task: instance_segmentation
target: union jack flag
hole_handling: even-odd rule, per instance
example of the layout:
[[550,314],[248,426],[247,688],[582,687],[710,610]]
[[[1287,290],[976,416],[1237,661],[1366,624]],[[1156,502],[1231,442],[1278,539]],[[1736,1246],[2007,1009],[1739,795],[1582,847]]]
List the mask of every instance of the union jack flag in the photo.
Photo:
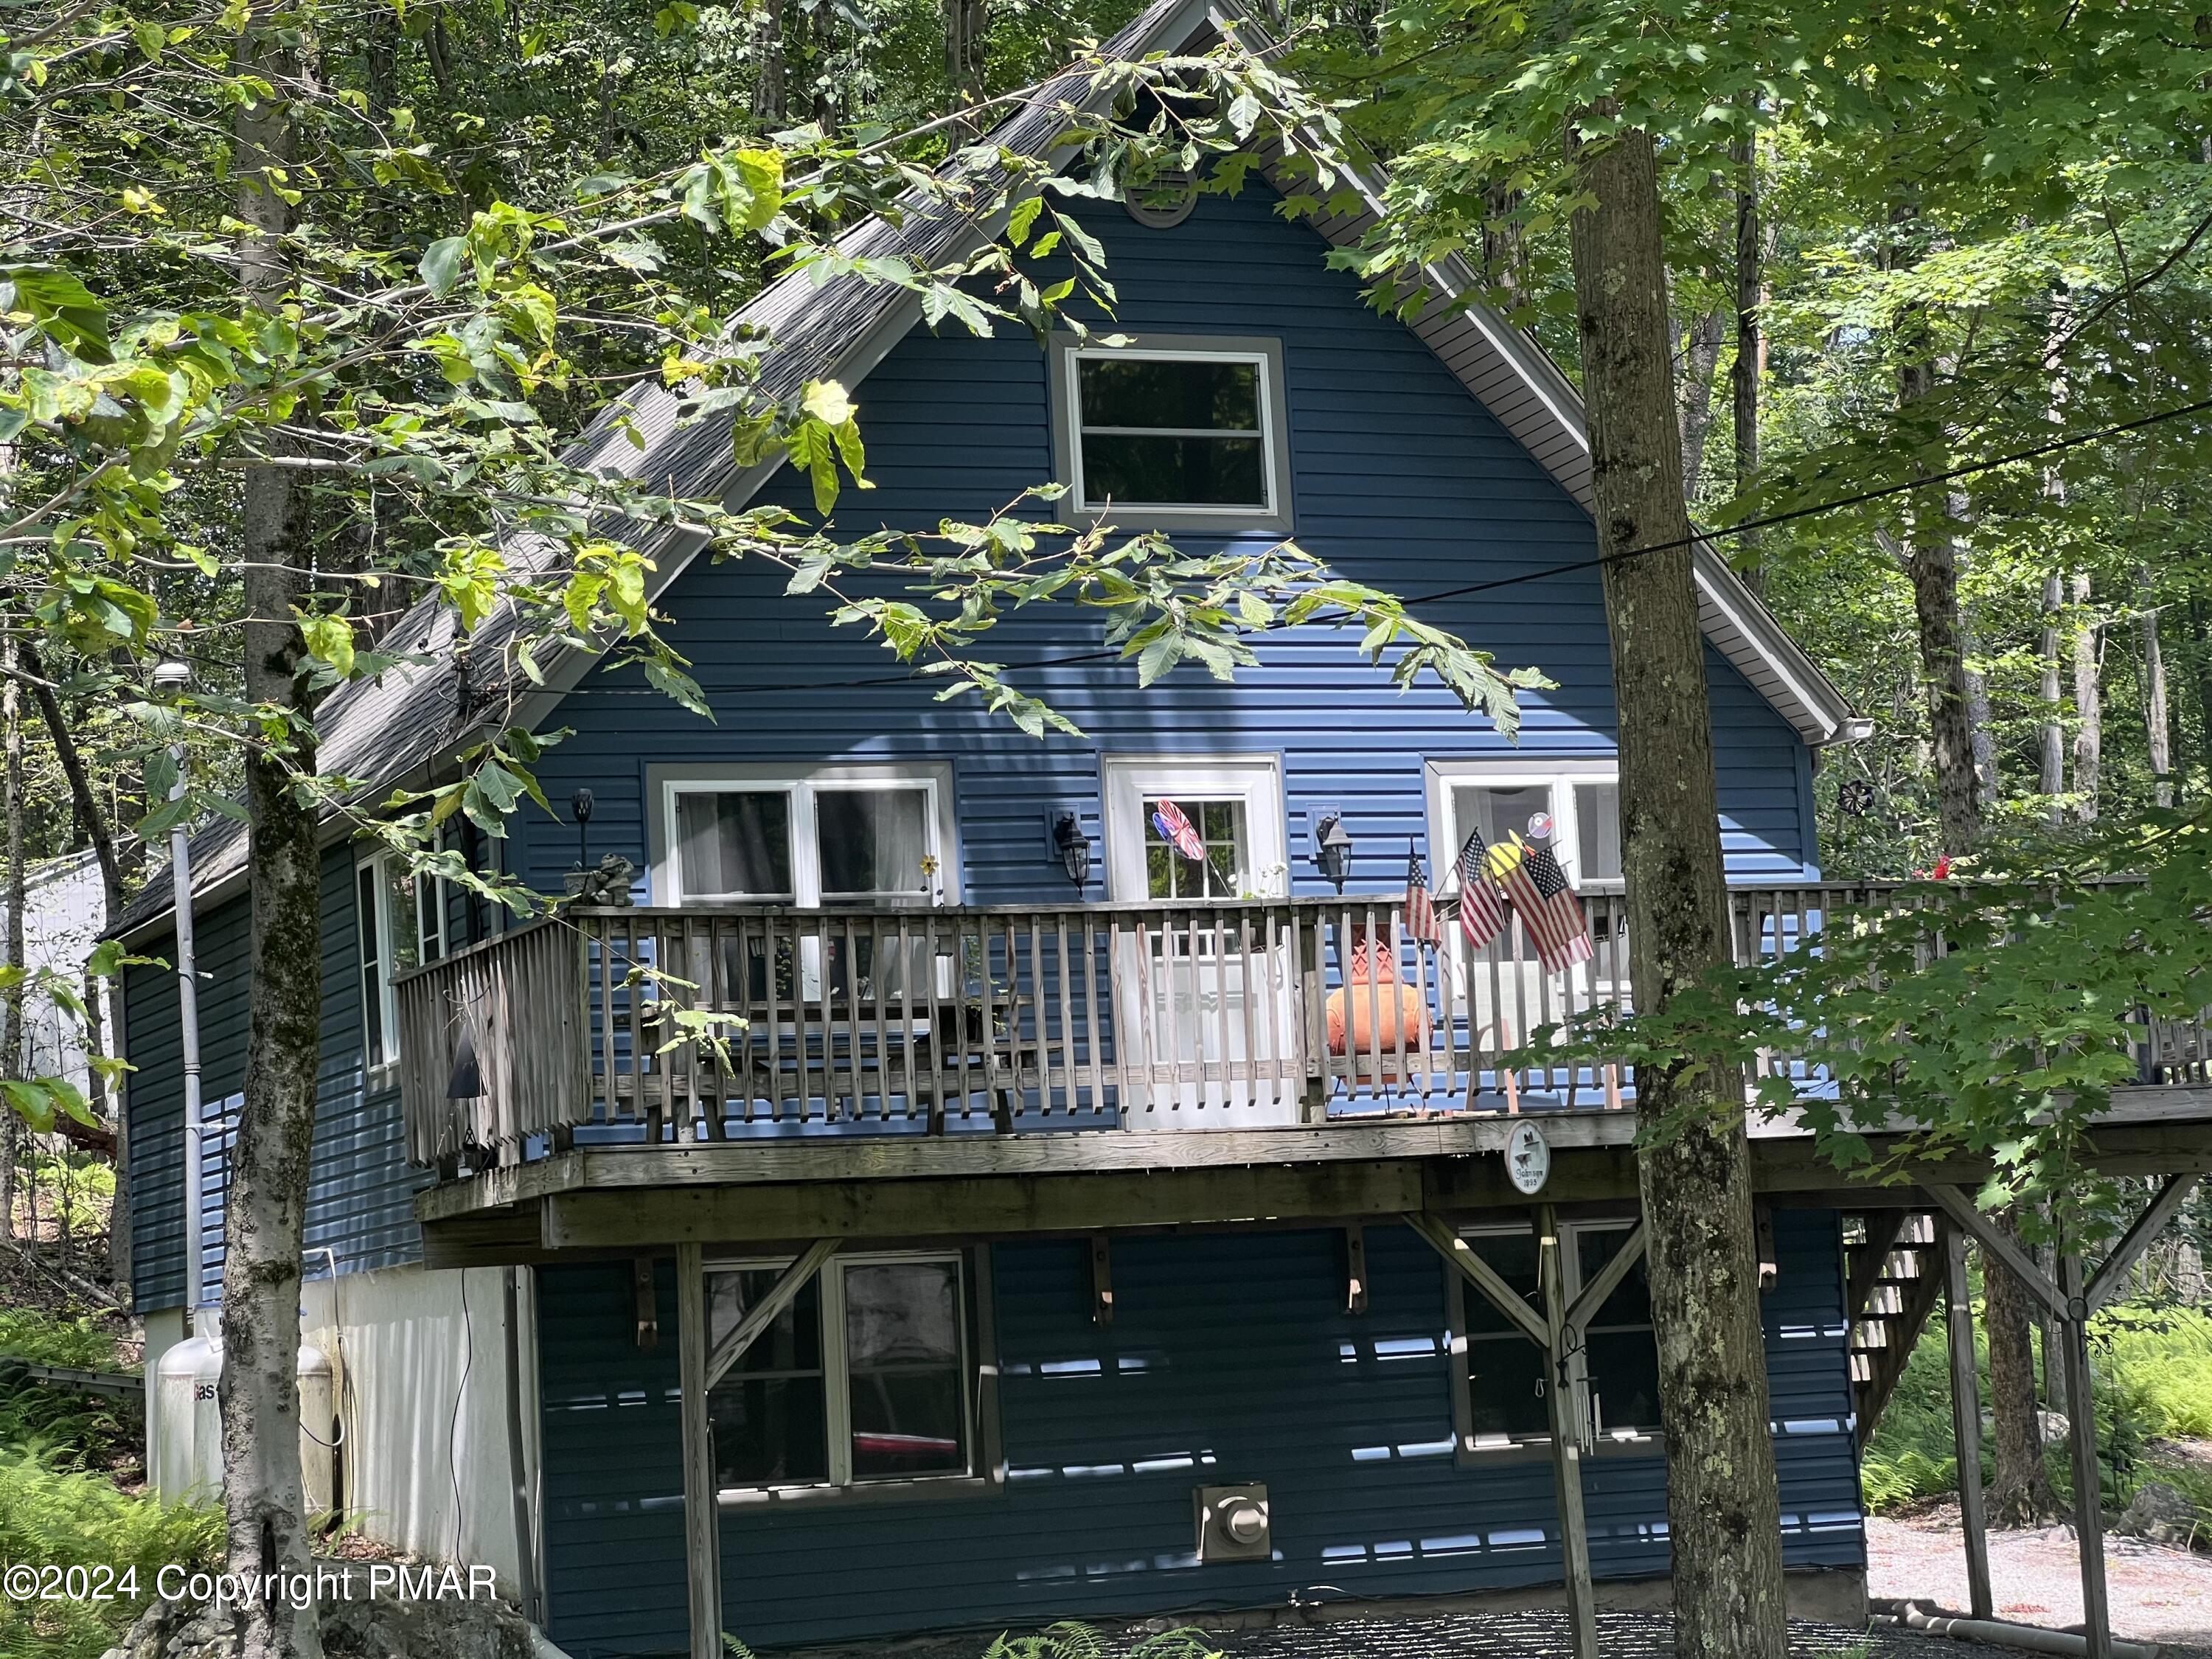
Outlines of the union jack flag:
[[1162,838],[1171,845],[1188,860],[1202,863],[1206,861],[1206,849],[1200,836],[1186,814],[1172,800],[1163,799],[1156,803],[1152,817],[1153,825]]
[[1479,830],[1470,834],[1459,854],[1455,866],[1461,880],[1459,924],[1470,952],[1486,948],[1504,930],[1507,921],[1506,904],[1490,876],[1487,866],[1487,849]]
[[1586,916],[1562,868],[1547,841],[1527,844],[1522,855],[1503,876],[1504,890],[1536,946],[1543,969],[1551,973],[1592,958],[1593,948]]
[[1403,908],[1404,934],[1418,945],[1434,945],[1441,944],[1441,933],[1431,895],[1429,890],[1425,866],[1409,836],[1407,886]]

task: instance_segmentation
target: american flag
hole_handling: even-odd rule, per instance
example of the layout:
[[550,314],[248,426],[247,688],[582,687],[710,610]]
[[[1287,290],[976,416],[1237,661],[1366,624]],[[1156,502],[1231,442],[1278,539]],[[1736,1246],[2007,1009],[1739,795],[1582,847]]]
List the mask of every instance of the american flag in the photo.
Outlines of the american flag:
[[1547,971],[1559,971],[1572,963],[1590,961],[1594,951],[1585,914],[1563,870],[1547,841],[1525,845],[1522,855],[1502,877],[1505,892],[1536,945],[1542,967]]
[[1434,945],[1441,944],[1441,934],[1431,895],[1429,890],[1425,866],[1409,836],[1407,887],[1403,909],[1404,934],[1418,945]]
[[1152,823],[1163,839],[1173,846],[1187,860],[1201,863],[1206,862],[1206,850],[1202,839],[1187,815],[1172,800],[1164,799],[1157,802],[1152,816]]
[[1462,884],[1459,915],[1461,929],[1470,951],[1484,949],[1504,929],[1508,915],[1504,901],[1487,870],[1487,848],[1479,830],[1469,835],[1455,863]]

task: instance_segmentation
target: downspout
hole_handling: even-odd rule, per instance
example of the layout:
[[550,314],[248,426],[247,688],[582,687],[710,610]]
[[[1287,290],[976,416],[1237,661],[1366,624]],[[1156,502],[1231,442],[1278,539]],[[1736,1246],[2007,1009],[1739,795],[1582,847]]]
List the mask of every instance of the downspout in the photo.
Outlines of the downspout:
[[[191,1334],[206,1334],[197,1328],[204,1302],[203,1169],[200,1031],[197,1000],[197,975],[189,837],[181,817],[170,834],[183,1081],[184,1136],[184,1238],[187,1328]],[[189,683],[189,667],[172,658],[156,665],[152,678],[155,690],[174,693]],[[186,793],[185,750],[181,739],[170,749],[176,772],[168,799],[173,803]]]
[[506,1376],[506,1426],[517,1552],[517,1596],[525,1618],[535,1626],[542,1626],[545,1616],[538,1586],[536,1530],[532,1514],[529,1475],[526,1460],[520,1319],[519,1270],[512,1266],[501,1268]]

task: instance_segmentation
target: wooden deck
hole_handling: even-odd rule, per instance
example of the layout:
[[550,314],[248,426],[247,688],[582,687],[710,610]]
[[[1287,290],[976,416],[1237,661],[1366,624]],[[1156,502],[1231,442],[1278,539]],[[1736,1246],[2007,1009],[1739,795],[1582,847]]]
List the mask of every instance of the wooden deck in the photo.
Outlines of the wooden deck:
[[[690,1244],[783,1244],[820,1238],[926,1239],[1223,1225],[1326,1224],[1427,1212],[1449,1216],[1531,1203],[1507,1182],[1501,1152],[1518,1118],[1504,1114],[1443,1120],[1336,1123],[1243,1131],[948,1135],[579,1149],[437,1184],[416,1199],[431,1266],[541,1261],[586,1254],[633,1255]],[[1816,1154],[1810,1134],[1784,1121],[1752,1123],[1753,1181],[1770,1203],[1924,1207],[1926,1185],[1976,1186],[1990,1173],[1988,1159],[1959,1157],[1914,1167],[1911,1182],[1883,1186],[1847,1181]],[[2098,1164],[2117,1176],[2212,1170],[2212,1088],[2191,1085],[2129,1090],[2096,1121]],[[1633,1113],[1604,1109],[1533,1113],[1553,1152],[1553,1174],[1540,1198],[1554,1205],[1618,1205],[1637,1195]]]

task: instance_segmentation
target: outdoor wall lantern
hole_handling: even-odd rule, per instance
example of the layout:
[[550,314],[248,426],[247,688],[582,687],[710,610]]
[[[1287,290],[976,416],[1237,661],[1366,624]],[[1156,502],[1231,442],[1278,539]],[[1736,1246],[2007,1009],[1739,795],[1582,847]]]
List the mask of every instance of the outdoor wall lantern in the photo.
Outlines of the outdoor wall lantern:
[[1091,861],[1091,841],[1083,831],[1075,811],[1070,811],[1059,815],[1053,827],[1052,843],[1066,875],[1079,894],[1086,888]]
[[1315,830],[1316,860],[1322,876],[1331,883],[1340,896],[1349,874],[1354,842],[1346,827],[1340,812],[1332,811],[1322,818]]

